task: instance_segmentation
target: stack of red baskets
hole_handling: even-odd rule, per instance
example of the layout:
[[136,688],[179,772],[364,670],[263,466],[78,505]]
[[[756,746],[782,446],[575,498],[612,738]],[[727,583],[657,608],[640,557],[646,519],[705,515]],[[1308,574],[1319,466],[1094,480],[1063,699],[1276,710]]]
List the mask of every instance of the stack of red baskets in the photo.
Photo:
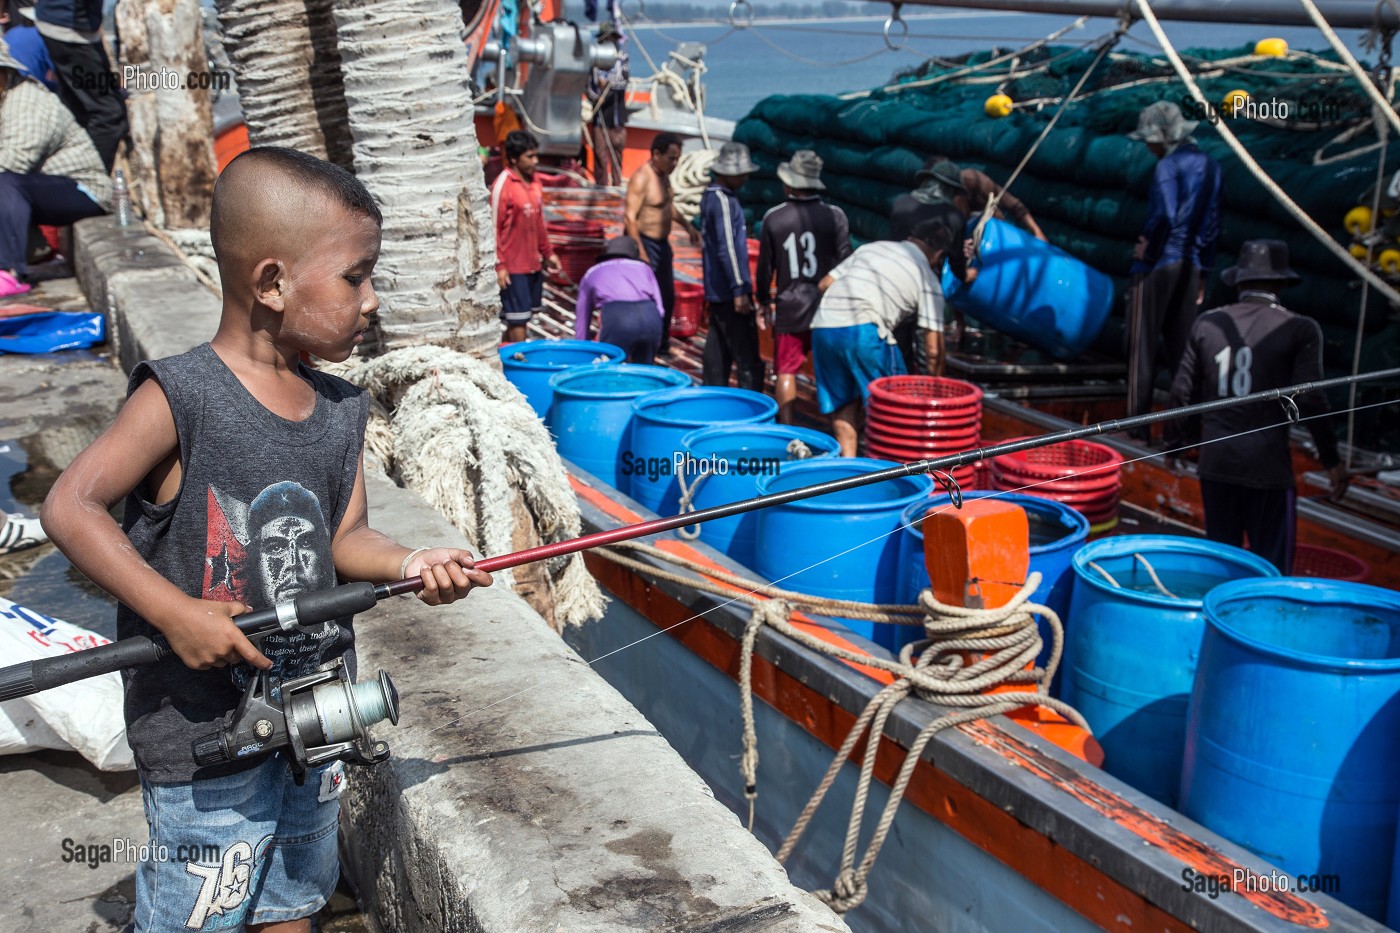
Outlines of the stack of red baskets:
[[999,456],[992,460],[988,471],[992,488],[1004,491],[1019,491],[1057,500],[1076,509],[1088,519],[1094,533],[1110,530],[1117,525],[1123,458],[1108,446],[1079,440]]
[[[872,457],[906,463],[961,453],[979,446],[983,392],[976,386],[960,380],[928,376],[889,376],[870,382],[866,418],[866,447]],[[963,489],[975,488],[976,473],[972,464],[952,470],[952,475]]]
[[595,261],[604,243],[604,225],[601,221],[579,220],[553,220],[547,223],[547,234],[559,258],[566,281],[558,284],[577,284]]

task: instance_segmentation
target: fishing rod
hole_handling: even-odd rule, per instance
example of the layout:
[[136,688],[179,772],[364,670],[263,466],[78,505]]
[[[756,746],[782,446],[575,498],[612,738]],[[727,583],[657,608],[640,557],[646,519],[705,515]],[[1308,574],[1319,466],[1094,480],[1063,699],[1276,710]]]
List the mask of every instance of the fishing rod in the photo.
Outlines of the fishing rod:
[[[367,727],[388,718],[398,724],[398,696],[386,672],[380,671],[378,680],[352,684],[343,664],[280,684],[280,702],[265,671],[256,673],[242,701],[220,730],[195,741],[196,762],[209,765],[266,753],[287,745],[291,747],[293,769],[299,780],[310,766],[336,759],[367,765],[388,757],[387,745],[369,739]],[[1374,380],[1400,377],[1400,367],[1374,372],[1305,383],[1079,427],[901,465],[863,475],[819,483],[704,509],[627,525],[474,562],[477,569],[493,572],[757,510],[914,475],[937,473],[995,457],[1079,439],[1110,434],[1261,401],[1281,400],[1291,423],[1300,420],[1293,396]],[[91,677],[159,662],[174,654],[164,636],[138,636],[56,657],[36,659],[0,668],[0,703]],[[419,592],[424,586],[421,575],[389,583],[353,583],[302,594],[276,605],[236,616],[231,620],[249,639],[310,626],[368,610],[387,597]],[[961,507],[960,491],[951,478],[946,481],[956,507]]]
[[[1292,422],[1299,419],[1292,397],[1377,379],[1400,378],[1400,367],[1311,382],[1088,425],[901,465],[863,475],[823,482],[668,517],[653,519],[476,561],[475,568],[489,573],[736,515],[908,476],[944,471],[1000,456],[1085,438],[1111,434],[1262,401],[1282,400]],[[93,676],[158,662],[173,654],[163,636],[138,636],[52,658],[35,659],[0,668],[0,703]],[[248,637],[259,637],[279,630],[288,631],[365,611],[388,597],[419,592],[424,587],[421,575],[386,584],[352,583],[299,595],[278,605],[238,615],[231,620]]]

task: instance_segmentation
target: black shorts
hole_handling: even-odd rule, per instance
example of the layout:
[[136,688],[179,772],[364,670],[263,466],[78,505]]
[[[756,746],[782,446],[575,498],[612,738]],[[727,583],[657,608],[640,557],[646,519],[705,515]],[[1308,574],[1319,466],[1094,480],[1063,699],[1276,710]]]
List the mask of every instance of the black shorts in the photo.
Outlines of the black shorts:
[[511,274],[508,286],[500,292],[502,307],[499,317],[502,322],[509,325],[527,324],[534,312],[542,308],[543,272]]

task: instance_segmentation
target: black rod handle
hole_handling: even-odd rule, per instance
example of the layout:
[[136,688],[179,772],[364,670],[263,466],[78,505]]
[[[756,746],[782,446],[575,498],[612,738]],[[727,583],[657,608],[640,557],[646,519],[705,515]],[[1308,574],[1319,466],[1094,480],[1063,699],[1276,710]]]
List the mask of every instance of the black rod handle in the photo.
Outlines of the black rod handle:
[[[163,635],[137,636],[101,646],[55,657],[36,659],[0,668],[0,703],[80,680],[129,668],[152,664],[169,657],[173,652]],[[232,620],[251,639],[277,631],[282,615],[294,616],[298,625],[317,624],[372,608],[379,599],[375,587],[368,583],[351,583],[324,590],[302,594],[291,601],[291,606],[273,607],[240,614]]]

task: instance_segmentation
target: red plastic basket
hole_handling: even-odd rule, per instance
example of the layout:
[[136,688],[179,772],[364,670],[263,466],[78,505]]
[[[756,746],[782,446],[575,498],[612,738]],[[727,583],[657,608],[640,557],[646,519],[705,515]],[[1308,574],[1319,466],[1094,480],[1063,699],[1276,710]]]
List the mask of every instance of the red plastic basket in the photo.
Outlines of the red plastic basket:
[[1295,546],[1292,572],[1294,576],[1326,578],[1349,582],[1364,582],[1370,577],[1371,567],[1367,562],[1345,552],[1321,546],[1300,543]]
[[669,336],[681,338],[693,336],[698,332],[703,315],[705,301],[703,285],[679,281],[674,284],[675,294],[674,311]]
[[983,394],[980,388],[968,382],[942,377],[905,375],[883,377],[870,382],[870,407],[907,412],[950,412],[962,409],[980,408]]
[[976,423],[945,428],[941,426],[931,427],[920,427],[900,425],[892,425],[869,418],[866,423],[867,433],[883,436],[890,439],[945,446],[952,443],[976,442],[980,435],[980,426]]
[[993,465],[1023,476],[1041,479],[1093,479],[1121,469],[1123,459],[1117,452],[1103,445],[1077,440],[1073,440],[1054,445],[1003,455],[993,460]]

